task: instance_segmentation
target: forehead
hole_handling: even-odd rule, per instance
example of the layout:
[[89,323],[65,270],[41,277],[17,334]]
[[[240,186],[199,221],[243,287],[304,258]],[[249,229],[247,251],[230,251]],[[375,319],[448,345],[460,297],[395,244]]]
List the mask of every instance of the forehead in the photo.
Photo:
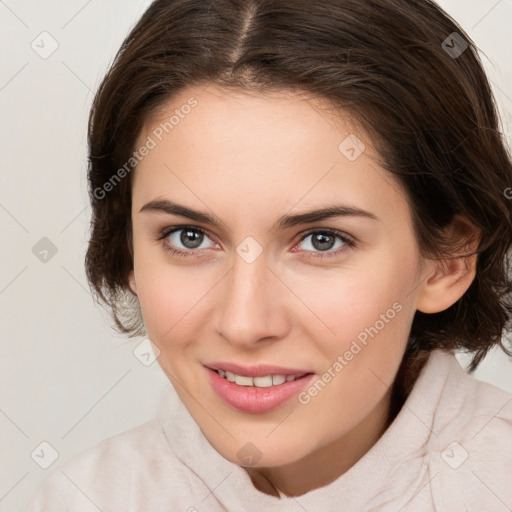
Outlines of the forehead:
[[[313,96],[305,91],[274,90],[262,91],[228,89],[212,83],[188,87],[166,101],[146,120],[144,129],[141,135],[148,134],[160,127],[163,137],[171,131],[177,131],[178,126],[193,123],[195,130],[205,128],[222,123],[224,130],[218,134],[224,138],[229,136],[233,125],[242,122],[254,130],[254,137],[261,134],[261,129],[269,133],[278,132],[280,136],[278,142],[283,142],[289,137],[301,135],[311,137],[315,132],[320,135],[327,130],[350,133],[358,132],[363,136],[363,130],[348,112],[339,112],[328,99]],[[277,127],[275,121],[280,121]]]
[[379,198],[384,199],[388,209],[404,199],[403,192],[391,175],[377,164],[378,157],[369,138],[351,116],[335,110],[327,100],[292,92],[250,93],[228,90],[210,84],[186,89],[165,104],[146,124],[137,141],[137,148],[150,138],[155,146],[137,166],[134,178],[134,205],[161,195],[176,198],[176,194],[185,194],[196,206],[200,206],[199,197],[214,203],[244,202],[247,208],[252,207],[257,211],[279,204],[292,206],[300,201],[302,207],[319,201],[359,203],[367,208]]

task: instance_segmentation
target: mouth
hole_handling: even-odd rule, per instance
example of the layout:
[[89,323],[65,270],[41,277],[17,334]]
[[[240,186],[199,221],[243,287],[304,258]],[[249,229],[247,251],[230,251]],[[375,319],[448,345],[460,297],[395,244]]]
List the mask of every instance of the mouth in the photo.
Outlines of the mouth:
[[226,365],[231,369],[214,368],[209,365],[204,367],[213,390],[224,403],[236,410],[255,414],[268,412],[283,405],[296,395],[311,381],[315,374],[307,371],[279,368],[279,373],[275,372],[275,367],[255,367],[236,372],[232,371],[235,365]]
[[240,375],[229,371],[225,371],[221,369],[215,370],[220,376],[228,381],[240,386],[267,388],[275,386],[279,386],[287,382],[291,382],[299,379],[310,373],[304,373],[296,375],[290,374],[287,375],[283,374],[278,374],[253,377],[245,375]]

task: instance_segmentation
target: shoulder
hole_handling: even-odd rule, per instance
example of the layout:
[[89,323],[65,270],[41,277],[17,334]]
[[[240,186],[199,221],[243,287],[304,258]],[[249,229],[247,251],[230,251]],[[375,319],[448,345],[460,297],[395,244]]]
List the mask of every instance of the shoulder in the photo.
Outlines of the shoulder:
[[167,443],[161,425],[154,419],[136,427],[103,440],[94,446],[80,453],[62,465],[61,469],[74,469],[78,470],[107,472],[132,466],[143,468],[148,465],[153,466],[156,461],[172,455],[171,446]]
[[453,357],[450,377],[446,382],[433,425],[429,449],[429,469],[433,497],[439,510],[503,510],[512,509],[512,493],[510,484],[512,461],[512,394],[488,383],[480,381],[465,372],[461,367],[457,368],[452,365],[458,364]]
[[175,457],[159,422],[155,419],[104,440],[92,447],[76,455],[52,471],[46,478],[33,496],[27,512],[85,511],[102,509],[111,510],[113,506],[128,509],[129,500],[144,487],[143,492],[150,493],[152,483],[159,484],[169,471],[179,475],[180,461]]

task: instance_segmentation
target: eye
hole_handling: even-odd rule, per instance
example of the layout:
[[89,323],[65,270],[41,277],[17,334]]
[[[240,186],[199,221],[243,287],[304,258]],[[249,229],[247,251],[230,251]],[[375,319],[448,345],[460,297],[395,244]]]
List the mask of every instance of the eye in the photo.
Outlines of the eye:
[[318,230],[307,232],[301,239],[301,243],[309,239],[311,240],[305,244],[305,251],[311,253],[307,257],[319,258],[336,256],[355,246],[355,242],[345,234],[336,230],[326,229]]
[[[173,227],[164,229],[157,239],[161,241],[164,249],[178,256],[188,257],[200,255],[203,249],[208,249],[213,247],[211,246],[201,247],[207,238],[211,240],[203,229],[192,226],[175,226]],[[341,232],[330,229],[319,229],[309,232],[303,235],[297,247],[310,238],[310,242],[306,243],[303,252],[308,253],[306,257],[311,258],[321,258],[337,256],[342,253],[355,246],[355,241],[347,235]]]
[[210,248],[209,246],[201,247],[205,239],[209,238],[204,230],[196,227],[188,226],[176,226],[171,229],[168,228],[162,232],[161,236],[158,237],[158,240],[163,240],[163,244],[164,248],[172,253],[184,256],[192,256],[192,253],[200,252],[200,250]]

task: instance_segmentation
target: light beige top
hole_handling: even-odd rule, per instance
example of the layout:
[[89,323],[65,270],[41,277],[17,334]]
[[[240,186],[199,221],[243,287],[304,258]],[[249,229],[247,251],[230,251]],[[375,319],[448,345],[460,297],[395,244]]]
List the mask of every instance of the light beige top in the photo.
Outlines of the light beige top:
[[219,511],[290,512],[421,512],[426,511],[449,512],[506,512],[512,510],[512,394],[471,377],[462,369],[453,353],[436,350],[431,354],[405,404],[393,422],[378,441],[358,462],[331,484],[294,498],[283,496],[279,498],[262,493],[254,487],[247,472],[224,458],[211,446],[182,403],[170,384],[164,395],[156,419],[112,437],[81,453],[52,471],[32,498],[27,512],[215,512]]

